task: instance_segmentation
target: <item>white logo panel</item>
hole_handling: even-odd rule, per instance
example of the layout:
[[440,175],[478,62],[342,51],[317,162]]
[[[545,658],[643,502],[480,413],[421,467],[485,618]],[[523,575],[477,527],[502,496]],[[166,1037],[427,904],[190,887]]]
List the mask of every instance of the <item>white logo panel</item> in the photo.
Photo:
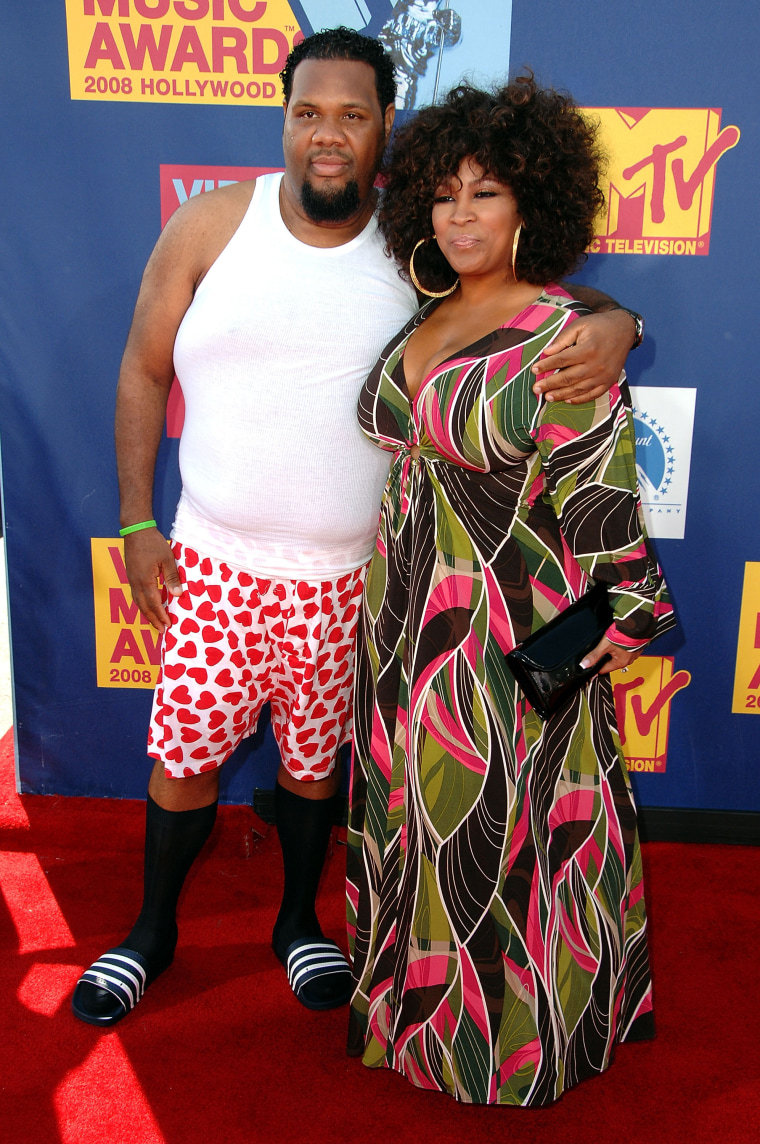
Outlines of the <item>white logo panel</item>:
[[692,388],[631,386],[637,457],[637,468],[643,507],[649,533],[653,538],[684,539],[694,418],[697,390]]

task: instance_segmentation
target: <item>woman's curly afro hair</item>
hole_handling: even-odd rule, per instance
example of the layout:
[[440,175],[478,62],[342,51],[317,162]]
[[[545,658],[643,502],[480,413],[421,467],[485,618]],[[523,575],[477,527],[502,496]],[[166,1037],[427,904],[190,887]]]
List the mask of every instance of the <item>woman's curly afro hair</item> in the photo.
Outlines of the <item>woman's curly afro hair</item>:
[[[569,95],[538,88],[530,73],[493,92],[478,90],[466,84],[455,87],[442,103],[425,108],[396,132],[385,172],[387,180],[378,215],[388,251],[406,268],[418,239],[432,236],[431,212],[436,189],[443,180],[456,175],[463,160],[471,156],[484,171],[512,189],[523,224],[516,261],[517,278],[540,287],[572,273],[583,260],[594,233],[594,221],[605,200],[600,185],[602,157],[596,138],[596,126],[583,116]],[[454,281],[454,273],[433,241],[415,255],[415,271],[431,290],[444,289]]]

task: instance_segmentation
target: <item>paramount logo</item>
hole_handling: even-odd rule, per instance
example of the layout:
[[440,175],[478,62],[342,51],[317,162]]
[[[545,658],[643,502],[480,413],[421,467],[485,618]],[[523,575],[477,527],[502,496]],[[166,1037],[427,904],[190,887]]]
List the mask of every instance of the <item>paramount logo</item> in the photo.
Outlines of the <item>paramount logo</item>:
[[638,475],[642,502],[648,531],[652,537],[682,539],[685,533],[686,514],[693,428],[696,398],[696,389],[668,387],[631,387]]

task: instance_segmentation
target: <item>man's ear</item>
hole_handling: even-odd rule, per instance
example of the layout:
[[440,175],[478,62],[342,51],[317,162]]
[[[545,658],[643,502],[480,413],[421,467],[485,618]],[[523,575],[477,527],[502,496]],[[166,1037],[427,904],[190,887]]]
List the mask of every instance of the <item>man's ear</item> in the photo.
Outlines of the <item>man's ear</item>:
[[384,115],[385,143],[387,144],[389,140],[395,118],[395,105],[392,103],[386,107]]

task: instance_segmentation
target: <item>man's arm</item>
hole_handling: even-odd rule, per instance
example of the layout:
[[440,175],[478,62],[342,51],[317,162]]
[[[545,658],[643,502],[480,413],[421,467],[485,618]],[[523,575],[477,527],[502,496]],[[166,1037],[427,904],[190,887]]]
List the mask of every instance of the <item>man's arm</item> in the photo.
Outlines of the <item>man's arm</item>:
[[[115,433],[120,499],[120,521],[122,528],[153,518],[153,487],[156,458],[162,436],[168,396],[174,375],[173,348],[176,332],[194,293],[193,273],[183,253],[183,218],[171,219],[151,255],[144,274],[120,370],[116,401]],[[168,628],[168,616],[162,604],[158,578],[175,596],[182,591],[174,559],[167,541],[156,528],[128,534],[124,539],[125,563],[133,598],[142,613],[160,632]]]
[[[234,233],[250,201],[252,184],[246,183],[201,195],[182,206],[167,223],[146,266],[119,374],[116,404],[115,433],[120,499],[120,520],[122,528],[153,518],[153,489],[156,458],[162,435],[168,397],[174,376],[173,353],[176,333],[203,276]],[[173,596],[183,591],[169,544],[159,531],[151,527],[125,536],[125,564],[133,598],[141,612],[160,632],[170,626],[158,583],[161,579]]]
[[568,326],[542,354],[542,361],[531,367],[538,378],[533,390],[538,394],[545,393],[547,401],[562,400],[573,404],[592,400],[606,392],[618,380],[637,333],[634,318],[608,295],[587,286],[563,283],[564,288],[576,299],[595,312],[591,315],[579,319]]
[[603,313],[615,308],[619,308],[619,303],[608,295],[594,288],[577,283],[562,282],[562,286],[573,298],[580,302],[595,314]]

